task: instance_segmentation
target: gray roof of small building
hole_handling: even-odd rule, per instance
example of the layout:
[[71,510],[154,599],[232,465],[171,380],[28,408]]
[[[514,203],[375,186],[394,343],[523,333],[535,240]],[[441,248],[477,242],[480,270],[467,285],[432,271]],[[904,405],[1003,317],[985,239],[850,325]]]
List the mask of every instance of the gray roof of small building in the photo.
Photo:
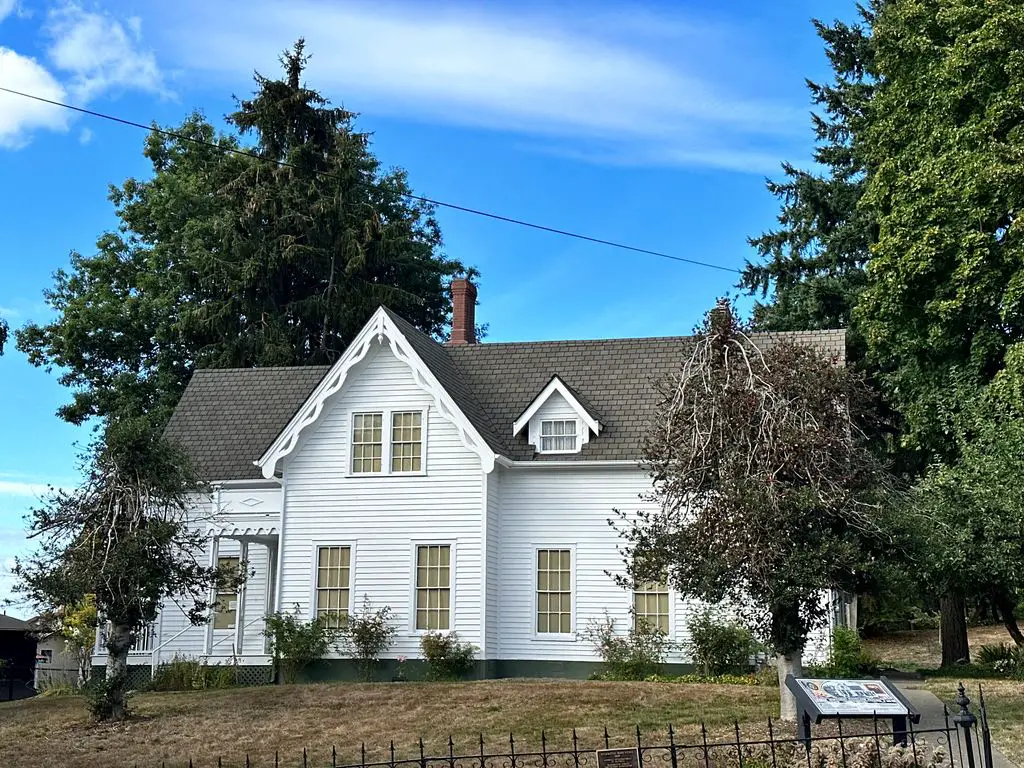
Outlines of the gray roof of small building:
[[33,625],[26,621],[4,614],[0,614],[0,631],[8,631],[27,632],[33,630]]
[[[636,460],[658,398],[654,384],[677,372],[691,342],[690,337],[664,337],[600,340],[494,343],[447,346],[437,342],[391,311],[387,312],[422,360],[495,453],[513,460]],[[330,368],[325,366],[281,368],[200,370],[195,373],[168,425],[166,436],[183,443],[205,480],[248,479],[262,477],[253,462],[261,457]],[[579,454],[537,455],[524,434],[513,437],[511,426],[554,376],[558,376],[602,426],[600,435],[586,443]],[[831,330],[753,335],[754,340],[763,350],[784,339],[813,346],[845,363],[845,331]]]

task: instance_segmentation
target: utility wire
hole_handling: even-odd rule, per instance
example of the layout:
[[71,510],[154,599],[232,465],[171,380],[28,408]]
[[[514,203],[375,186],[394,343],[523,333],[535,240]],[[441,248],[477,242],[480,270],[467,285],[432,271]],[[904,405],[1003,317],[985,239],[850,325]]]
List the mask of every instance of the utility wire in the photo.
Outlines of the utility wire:
[[[613,241],[523,220],[483,210],[409,193],[401,193],[404,198],[528,228],[592,243],[689,264],[732,273],[742,274],[742,270]],[[172,138],[213,148],[233,154],[249,157],[257,160],[273,162],[279,166],[299,171],[307,170],[286,161],[264,157],[254,152],[221,145],[157,127],[31,94],[1,86],[0,91],[83,114],[155,133]],[[335,174],[324,171],[313,171],[319,175],[340,178]]]

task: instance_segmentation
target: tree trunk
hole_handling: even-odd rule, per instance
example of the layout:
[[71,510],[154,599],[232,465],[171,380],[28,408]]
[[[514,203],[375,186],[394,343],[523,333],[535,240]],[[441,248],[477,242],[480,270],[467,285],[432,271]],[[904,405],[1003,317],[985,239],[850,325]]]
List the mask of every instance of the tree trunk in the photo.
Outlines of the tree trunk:
[[776,658],[780,690],[780,719],[784,721],[795,722],[797,718],[797,712],[795,696],[786,686],[786,677],[791,674],[796,678],[801,677],[803,673],[802,664],[802,651],[797,651],[786,654],[778,654]]
[[1015,614],[1016,604],[1009,592],[1002,591],[994,597],[993,602],[995,608],[1000,618],[1015,644],[1019,647],[1024,647],[1024,636],[1018,624]]
[[106,642],[107,654],[106,678],[108,682],[106,698],[109,708],[106,718],[115,721],[124,720],[127,714],[126,697],[128,680],[127,671],[127,661],[131,640],[132,627],[125,624],[112,625]]
[[940,620],[941,666],[945,667],[954,666],[961,663],[969,663],[970,655],[967,631],[966,614],[966,603],[963,595],[947,591],[940,599]]

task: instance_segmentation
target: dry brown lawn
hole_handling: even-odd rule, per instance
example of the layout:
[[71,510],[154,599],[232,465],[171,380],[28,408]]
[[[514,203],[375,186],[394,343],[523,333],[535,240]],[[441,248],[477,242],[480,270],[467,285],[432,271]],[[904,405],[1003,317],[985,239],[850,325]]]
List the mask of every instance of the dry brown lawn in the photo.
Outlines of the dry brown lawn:
[[[1001,680],[963,680],[969,695],[977,705],[979,683],[983,690],[994,741],[1005,754],[1019,765],[1024,765],[1024,683]],[[949,694],[956,680],[929,680],[925,686],[941,699],[949,701]],[[955,711],[950,701],[951,711]]]
[[255,766],[272,765],[275,750],[280,752],[282,766],[300,765],[303,746],[310,750],[310,766],[330,765],[331,745],[338,748],[339,764],[359,761],[360,743],[365,742],[369,759],[385,759],[391,738],[400,757],[418,756],[417,739],[423,736],[428,755],[447,755],[447,734],[454,738],[457,754],[475,754],[482,733],[489,752],[507,752],[509,732],[516,734],[516,752],[539,750],[541,728],[545,729],[550,749],[569,749],[571,730],[576,727],[581,749],[598,747],[605,727],[620,746],[631,742],[637,725],[657,744],[667,742],[666,727],[671,722],[682,738],[697,736],[702,719],[713,733],[730,733],[733,721],[750,724],[745,733],[761,735],[767,717],[777,715],[778,689],[760,687],[566,681],[507,681],[441,684],[324,684],[139,695],[133,699],[134,720],[119,726],[93,726],[81,698],[38,698],[0,705],[0,766],[14,768],[107,768],[187,765],[190,757],[196,767],[215,766],[221,756],[225,766],[242,765],[248,752]]
[[[938,629],[932,630],[917,630],[894,633],[883,637],[867,639],[862,643],[866,650],[889,666],[907,670],[921,668],[937,668],[941,662],[941,652]],[[974,627],[968,629],[970,647],[975,650],[982,645],[1005,643],[1011,642],[1010,637],[1002,625]]]

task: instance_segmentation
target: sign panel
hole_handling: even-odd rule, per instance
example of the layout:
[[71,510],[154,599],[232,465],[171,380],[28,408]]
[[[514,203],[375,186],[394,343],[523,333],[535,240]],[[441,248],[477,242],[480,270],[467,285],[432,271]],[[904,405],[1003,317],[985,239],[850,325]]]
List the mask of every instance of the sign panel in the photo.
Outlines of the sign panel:
[[616,749],[604,749],[596,751],[597,761],[597,768],[639,768],[640,764],[639,752],[637,748],[618,748]]
[[902,703],[885,682],[877,680],[854,680],[804,679],[800,678],[795,681],[797,685],[810,699],[821,715],[828,716],[839,716],[848,715],[869,716],[876,714],[881,717],[906,716],[910,713],[906,705]]

